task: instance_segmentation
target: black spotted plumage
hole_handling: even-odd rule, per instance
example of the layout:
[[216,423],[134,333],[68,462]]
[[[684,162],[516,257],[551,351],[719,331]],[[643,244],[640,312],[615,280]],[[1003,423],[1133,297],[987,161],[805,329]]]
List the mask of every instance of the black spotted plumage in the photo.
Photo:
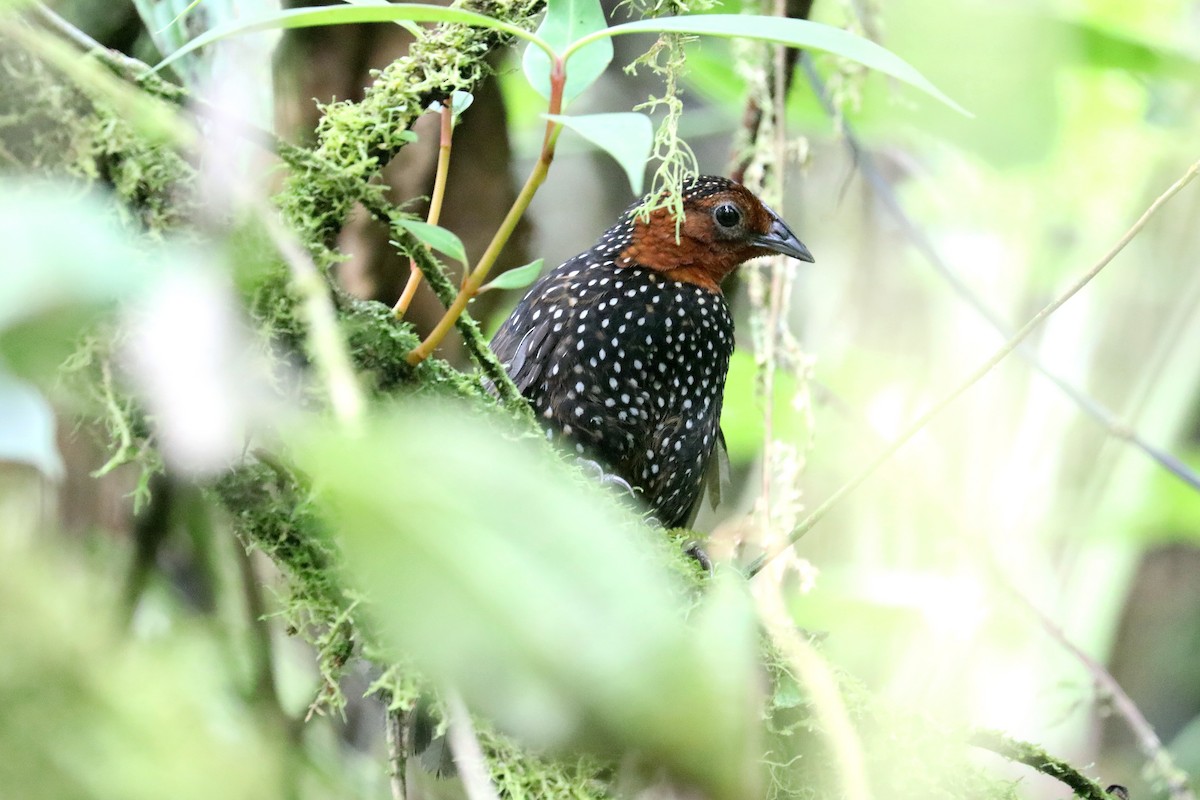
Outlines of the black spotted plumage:
[[[703,491],[706,469],[720,435],[719,425],[725,380],[734,346],[734,327],[728,304],[721,293],[623,258],[635,241],[634,204],[596,245],[540,278],[493,337],[492,346],[521,393],[528,398],[543,424],[568,447],[631,484],[664,526],[686,525]],[[685,204],[736,185],[722,178],[701,177],[685,187]]]

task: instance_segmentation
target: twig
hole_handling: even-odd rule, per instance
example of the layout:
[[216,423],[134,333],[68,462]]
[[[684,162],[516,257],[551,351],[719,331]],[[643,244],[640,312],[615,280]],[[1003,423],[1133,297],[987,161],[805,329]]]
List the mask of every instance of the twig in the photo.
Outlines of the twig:
[[503,247],[538,189],[545,179],[550,161],[539,159],[484,255],[468,276],[453,302],[428,336],[406,357],[410,365],[416,365],[431,355],[465,311],[467,304],[478,292]]
[[1026,765],[1068,786],[1076,796],[1088,800],[1112,800],[1119,788],[1123,792],[1123,787],[1113,786],[1106,790],[1085,776],[1068,763],[1052,757],[1033,744],[1015,739],[999,732],[987,730],[979,730],[971,733],[968,740],[971,745],[993,752],[1009,760]]
[[985,563],[995,582],[1035,617],[1045,632],[1060,646],[1074,657],[1089,674],[1096,686],[1109,698],[1116,713],[1126,724],[1134,735],[1142,753],[1152,767],[1163,779],[1173,800],[1195,800],[1195,795],[1190,787],[1187,773],[1178,767],[1142,712],[1108,670],[1073,642],[1061,627],[1019,590],[989,554],[985,559]]
[[483,752],[475,733],[467,708],[459,695],[451,690],[447,697],[447,708],[449,720],[448,740],[452,754],[468,800],[499,800],[495,787],[492,783]]
[[[415,366],[431,354],[465,310],[467,304],[477,293],[539,187],[544,182],[554,155],[556,143],[563,124],[548,119],[541,154],[525,183],[478,263],[468,276],[453,303],[424,341],[407,356],[408,363]],[[553,64],[550,79],[551,88],[548,113],[552,116],[560,113],[566,77],[563,59],[557,58]]]
[[[761,82],[755,81],[748,95],[741,134],[745,139],[736,149],[730,161],[730,177],[740,183],[746,182],[746,172],[757,162],[763,166],[761,185],[750,187],[761,191],[769,183],[779,187],[780,181],[771,178],[781,174],[786,155],[786,100],[794,78],[799,49],[774,46],[768,73]],[[781,321],[786,317],[790,270],[782,257],[774,257],[768,261],[770,281],[767,285],[765,323],[762,327],[761,340],[755,342],[761,352],[757,364],[763,423],[762,444],[763,451],[759,493],[764,547],[773,539],[773,488],[776,441],[773,428],[775,384]],[[807,19],[811,11],[812,0],[773,0],[773,14],[781,18]],[[763,314],[757,280],[752,295],[757,309],[756,317]],[[768,144],[761,143],[767,130],[774,134]],[[770,106],[771,116],[764,114],[764,105]],[[773,202],[777,211],[784,210]]]
[[1024,764],[1040,772],[1061,782],[1073,790],[1076,796],[1089,800],[1111,800],[1110,795],[1102,787],[1079,772],[1069,763],[1052,757],[1033,744],[1015,739],[999,732],[987,730],[979,730],[971,733],[968,740],[972,745],[995,753],[1009,760]]
[[69,39],[85,50],[96,49],[107,50],[100,43],[80,29],[70,23],[43,3],[38,1],[34,6],[35,11],[53,28],[65,37]]
[[[840,117],[839,123],[842,136],[859,171],[889,214],[893,217],[917,251],[949,285],[954,293],[1005,338],[1012,337],[1012,330],[993,309],[988,306],[945,261],[929,239],[903,209],[891,185],[879,169],[869,151],[861,144],[849,122]],[[1108,408],[1073,385],[1043,364],[1031,348],[1023,343],[1017,350],[1018,355],[1065,394],[1086,414],[1098,422],[1110,436],[1129,443],[1195,490],[1200,491],[1200,476],[1175,456],[1150,444]],[[836,116],[825,86],[809,57],[805,56],[802,62],[809,82],[827,114]]]
[[[1024,595],[998,564],[993,554],[984,546],[974,542],[967,545],[971,552],[979,555],[984,567],[995,582],[1035,616],[1046,633],[1079,661],[1092,677],[1094,683],[1112,702],[1116,713],[1131,729],[1138,740],[1140,749],[1152,766],[1162,777],[1173,800],[1195,800],[1195,794],[1190,788],[1188,775],[1177,767],[1166,749],[1141,711],[1108,671],[1074,643],[1060,626]],[[849,409],[839,403],[836,408],[865,430],[871,430],[865,421],[852,416]],[[941,505],[943,498],[935,493],[929,493],[927,498]],[[913,488],[928,491],[929,487],[918,481]],[[946,506],[943,511],[952,516],[957,514]]]
[[301,732],[300,724],[286,712],[281,701],[275,676],[274,656],[268,612],[264,598],[261,581],[254,567],[252,553],[236,539],[234,545],[238,562],[247,619],[251,635],[251,659],[253,663],[253,696],[255,700],[266,702],[287,733],[297,743]]
[[748,573],[751,578],[768,562],[796,543],[842,499],[864,482],[943,411],[1007,357],[1046,319],[1094,279],[1141,231],[1157,211],[1200,173],[1200,160],[1190,166],[1181,177],[1157,198],[1133,225],[1106,254],[1061,294],[1044,307],[988,359],[939,401],[921,415],[898,438],[838,489],[796,527],[784,544],[767,552],[752,564]]
[[[470,356],[495,388],[502,403],[511,411],[529,414],[529,406],[490,348],[476,320],[464,311],[454,323]],[[443,305],[449,309],[453,304],[456,296],[456,289],[445,269],[422,244],[418,242],[406,231],[393,225],[393,233],[399,246],[416,261],[430,287]],[[384,211],[377,212],[368,205],[370,211],[386,221],[390,212]]]
[[309,325],[309,343],[317,369],[326,382],[334,415],[344,425],[352,426],[358,423],[363,413],[364,401],[345,341],[338,327],[336,313],[329,295],[329,288],[309,256],[297,242],[283,231],[281,226],[267,209],[262,208],[260,214],[272,241],[291,269],[294,285],[300,294]]
[[851,721],[836,680],[829,666],[813,646],[802,638],[790,623],[786,613],[770,607],[773,603],[760,601],[760,615],[772,639],[809,693],[814,711],[829,742],[830,748],[838,762],[838,772],[842,782],[843,796],[849,800],[870,800],[872,795],[868,781],[862,745]]
[[[385,722],[386,730],[385,735],[389,769],[389,782],[393,800],[406,800],[406,778],[407,760],[410,748],[407,732],[406,713],[398,709],[387,708]],[[390,703],[390,694],[386,694],[387,699]]]
[[[755,97],[750,97],[747,101],[741,126],[747,141],[731,156],[730,178],[740,183],[744,182],[746,172],[753,161],[753,149],[764,120],[764,115],[762,106]],[[776,50],[776,57],[773,62],[774,78],[782,83],[782,95],[785,100],[794,79],[796,63],[803,53],[801,49],[779,46]],[[778,0],[776,7],[776,15],[794,19],[808,19],[813,4],[812,0]],[[782,10],[778,7],[782,3]],[[782,115],[782,109],[778,113]]]
[[[451,100],[447,99],[443,104],[441,112],[440,137],[439,150],[434,185],[427,217],[427,223],[434,225],[438,224],[443,204],[448,174],[452,144],[454,114]],[[417,265],[415,259],[410,259],[410,273],[409,278],[393,310],[397,317],[402,317],[407,310],[420,284],[423,273]]]

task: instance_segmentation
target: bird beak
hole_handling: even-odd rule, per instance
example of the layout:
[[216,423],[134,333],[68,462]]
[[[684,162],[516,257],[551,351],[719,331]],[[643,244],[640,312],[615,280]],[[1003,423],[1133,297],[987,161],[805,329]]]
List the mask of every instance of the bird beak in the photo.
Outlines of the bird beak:
[[764,234],[758,234],[752,238],[752,244],[767,250],[789,256],[805,262],[815,263],[815,259],[807,248],[796,236],[786,224],[774,212],[770,212],[772,221],[769,231]]

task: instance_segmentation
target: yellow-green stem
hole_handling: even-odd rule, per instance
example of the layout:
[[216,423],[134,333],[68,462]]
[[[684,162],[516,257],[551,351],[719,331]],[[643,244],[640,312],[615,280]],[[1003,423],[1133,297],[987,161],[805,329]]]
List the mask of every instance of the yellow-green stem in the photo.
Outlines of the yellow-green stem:
[[[430,224],[438,224],[444,199],[451,153],[453,126],[453,112],[450,99],[442,106],[441,119],[441,129],[439,151],[434,187],[427,219]],[[410,275],[405,287],[393,310],[396,317],[400,317],[406,312],[424,275],[414,261],[410,258]]]
[[[557,139],[562,127],[560,123],[548,122],[542,153],[517,197],[474,270],[466,277],[462,289],[453,303],[427,337],[409,353],[406,359],[409,364],[414,366],[427,358],[446,336],[473,297],[477,294],[539,187],[544,182],[553,158]],[[556,116],[561,110],[563,88],[565,84],[565,71],[561,59],[556,59],[552,71],[549,113]]]
[[480,288],[538,188],[544,182],[550,162],[541,157],[535,165],[524,186],[476,267],[468,276],[456,299],[435,327],[421,344],[410,352],[406,360],[411,365],[416,365],[429,356],[444,338]]

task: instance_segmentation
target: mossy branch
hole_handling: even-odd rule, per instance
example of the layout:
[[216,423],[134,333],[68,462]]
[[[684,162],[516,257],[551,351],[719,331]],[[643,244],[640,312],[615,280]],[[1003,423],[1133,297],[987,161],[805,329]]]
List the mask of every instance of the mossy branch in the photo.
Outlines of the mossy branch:
[[[324,114],[317,131],[316,156],[355,180],[348,186],[335,186],[323,181],[311,181],[302,175],[293,175],[283,194],[285,214],[293,228],[305,234],[315,248],[326,244],[337,234],[354,205],[369,194],[373,179],[402,146],[409,141],[408,129],[434,100],[443,100],[456,91],[471,91],[488,72],[486,60],[494,48],[507,42],[510,37],[496,30],[446,22],[436,26],[412,44],[408,55],[382,69],[360,103],[338,102],[324,107]],[[531,30],[534,15],[544,6],[544,0],[461,0],[456,6]]]
[[1123,792],[1123,788],[1115,785],[1106,789],[1088,778],[1068,763],[1051,756],[1039,747],[995,731],[980,730],[972,733],[969,740],[972,745],[995,753],[1009,760],[1026,765],[1068,786],[1076,796],[1088,800],[1112,800]]

